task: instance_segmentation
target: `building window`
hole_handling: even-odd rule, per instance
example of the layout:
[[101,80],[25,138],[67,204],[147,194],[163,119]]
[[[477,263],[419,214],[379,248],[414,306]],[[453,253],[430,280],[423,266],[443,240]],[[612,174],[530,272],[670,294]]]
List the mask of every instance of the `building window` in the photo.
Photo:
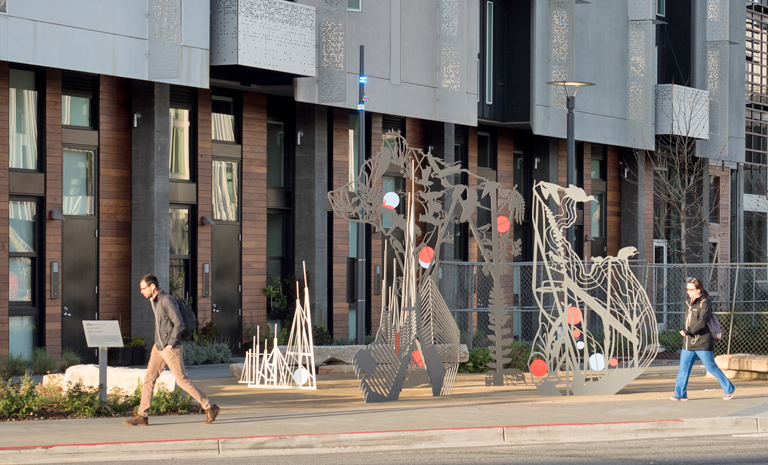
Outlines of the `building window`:
[[361,12],[362,10],[362,0],[348,0],[348,11],[357,12]]
[[236,133],[236,118],[234,97],[218,95],[213,95],[212,100],[212,137],[214,141],[232,142],[233,143],[237,142]]
[[88,150],[64,149],[63,154],[62,207],[64,215],[83,216],[91,216],[95,214],[95,186],[94,151]]
[[169,274],[169,292],[176,300],[183,299],[189,303],[189,298],[191,286],[190,273],[191,251],[190,244],[191,240],[190,221],[190,207],[170,207],[169,212],[170,221],[169,228],[169,255],[170,259]]
[[664,0],[657,0],[657,4],[656,13],[659,16],[665,16],[665,5],[666,1]]
[[38,169],[38,94],[36,90],[36,76],[34,71],[10,69],[10,95],[9,142],[10,146],[9,161],[9,168],[33,170]]
[[282,188],[286,187],[286,172],[285,141],[285,128],[283,122],[267,121],[267,186],[271,188]]
[[493,136],[490,132],[478,131],[477,135],[478,139],[477,154],[477,164],[479,168],[485,168],[495,170],[496,166],[495,146]]
[[214,220],[229,221],[233,222],[238,221],[239,177],[239,162],[219,160],[213,160],[213,191],[212,195],[213,205]]
[[603,193],[593,193],[592,196],[596,199],[591,202],[591,214],[590,218],[591,224],[591,229],[590,233],[593,238],[601,238],[605,237],[605,210],[606,204],[605,199],[606,195]]
[[91,99],[86,97],[82,97],[66,95],[62,95],[62,125],[69,126],[92,128],[91,117]]
[[29,359],[34,348],[37,344],[37,313],[35,309],[36,302],[37,276],[38,229],[37,218],[38,203],[34,200],[14,200],[9,201],[9,247],[8,251],[9,259],[9,352],[18,355],[22,355]]
[[169,171],[170,179],[179,180],[190,180],[190,111],[186,109],[180,109],[172,108],[169,110],[171,123],[171,139],[169,159]]
[[0,0],[0,13],[7,13],[7,0]]
[[67,71],[63,71],[61,84],[62,94],[62,125],[66,126],[91,129],[95,129],[95,120],[94,97],[97,91],[97,77],[92,75]]
[[709,218],[710,223],[720,224],[720,176],[710,176],[709,191],[709,207],[710,209]]
[[767,216],[765,212],[744,211],[744,238],[745,252],[744,261],[747,263],[765,263],[768,258],[766,252],[767,241],[766,234],[766,226]]
[[287,256],[286,249],[287,242],[286,237],[288,216],[287,212],[275,210],[271,210],[267,212],[267,255],[266,268],[268,283],[275,277],[281,280],[285,277],[286,261]]
[[485,44],[486,50],[485,59],[486,63],[485,70],[486,75],[485,80],[485,104],[493,104],[493,3],[489,0],[486,4]]

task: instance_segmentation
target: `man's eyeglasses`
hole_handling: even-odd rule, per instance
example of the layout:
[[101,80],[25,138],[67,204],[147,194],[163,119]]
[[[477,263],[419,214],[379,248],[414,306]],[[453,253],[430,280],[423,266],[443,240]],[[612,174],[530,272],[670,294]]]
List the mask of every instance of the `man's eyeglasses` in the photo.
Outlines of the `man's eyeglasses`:
[[140,290],[143,291],[149,288],[149,286],[140,286]]

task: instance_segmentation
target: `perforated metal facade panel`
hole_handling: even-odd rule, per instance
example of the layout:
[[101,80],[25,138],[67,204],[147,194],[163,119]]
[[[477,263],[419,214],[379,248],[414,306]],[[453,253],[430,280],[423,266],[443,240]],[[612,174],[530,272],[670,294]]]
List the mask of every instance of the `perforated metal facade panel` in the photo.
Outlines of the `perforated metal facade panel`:
[[[575,0],[549,0],[549,59],[550,81],[574,80],[574,15]],[[550,133],[562,138],[566,138],[566,121],[567,117],[566,100],[567,95],[563,86],[550,86],[550,105],[548,114]]]
[[345,47],[346,42],[347,14],[347,0],[320,0],[320,5],[318,13],[319,19],[318,42],[318,103],[346,102],[346,94]]
[[463,9],[464,5],[463,0],[443,0],[438,4],[440,21],[439,34],[439,65],[438,116],[441,121],[452,122],[462,122],[463,118],[456,119],[464,113],[463,109],[465,102],[463,81],[465,29]]
[[181,51],[181,0],[150,0],[149,25],[149,42],[148,46],[149,56],[148,70],[150,79],[174,79],[179,77],[180,73]]

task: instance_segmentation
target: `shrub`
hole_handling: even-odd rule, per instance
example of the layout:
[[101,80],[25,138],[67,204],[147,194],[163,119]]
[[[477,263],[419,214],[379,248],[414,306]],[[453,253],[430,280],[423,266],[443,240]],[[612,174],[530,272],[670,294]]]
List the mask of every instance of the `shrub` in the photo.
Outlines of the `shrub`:
[[21,378],[19,382],[15,383],[10,380],[4,380],[0,381],[0,418],[15,418],[32,417],[37,409],[36,398],[36,394],[34,386],[34,380],[27,374]]
[[193,341],[185,341],[183,344],[183,358],[184,364],[188,366],[210,364],[231,363],[231,351],[228,345],[222,342],[216,342],[206,345],[202,345]]
[[33,350],[31,367],[34,374],[41,375],[47,374],[56,369],[57,363],[53,356],[49,355],[44,347],[39,347]]
[[666,352],[671,353],[675,353],[682,348],[683,344],[683,336],[679,334],[679,332],[675,330],[666,330],[658,333],[658,339],[660,345],[664,346]]
[[69,367],[82,364],[82,357],[78,352],[73,349],[67,347],[63,349],[60,364],[59,369],[63,374]]
[[523,341],[514,341],[509,347],[511,350],[508,356],[512,360],[504,365],[505,368],[514,368],[519,370],[524,373],[529,372],[528,362],[531,354],[532,348],[531,344]]
[[6,377],[15,376],[22,376],[27,372],[28,368],[29,362],[22,354],[10,353],[8,357],[1,370]]
[[124,347],[127,348],[143,348],[145,344],[145,338],[140,336],[135,336],[129,339],[127,336],[123,338],[125,342]]
[[335,340],[332,345],[340,346],[347,345],[354,345],[355,341],[349,338],[344,336],[341,336]]
[[313,341],[314,345],[321,346],[326,346],[331,345],[333,341],[330,333],[325,326],[314,326],[313,331]]
[[469,361],[460,363],[458,370],[458,372],[465,373],[483,373],[489,370],[487,363],[493,360],[490,354],[490,349],[483,347],[475,347],[469,350]]
[[174,390],[169,392],[164,384],[161,384],[153,398],[150,413],[152,415],[182,414],[187,413],[191,410],[191,398],[184,395],[180,387],[177,386]]
[[288,340],[290,336],[289,332],[289,328],[285,327],[280,331],[280,333],[278,336],[278,345],[286,345],[288,344]]

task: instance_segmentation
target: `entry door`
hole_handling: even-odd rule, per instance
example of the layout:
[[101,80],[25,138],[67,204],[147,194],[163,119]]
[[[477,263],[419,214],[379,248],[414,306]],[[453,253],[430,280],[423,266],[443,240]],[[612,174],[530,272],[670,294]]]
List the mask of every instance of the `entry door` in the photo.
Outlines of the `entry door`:
[[211,279],[212,319],[221,337],[228,341],[233,352],[239,354],[241,338],[241,301],[240,294],[241,272],[241,257],[240,224],[217,224],[212,227],[212,275]]
[[94,362],[97,357],[97,349],[87,348],[82,321],[98,319],[97,271],[97,255],[96,219],[92,217],[86,218],[76,218],[68,217],[62,224],[62,266],[61,270],[62,294],[62,347],[69,347],[80,353],[86,362]]

